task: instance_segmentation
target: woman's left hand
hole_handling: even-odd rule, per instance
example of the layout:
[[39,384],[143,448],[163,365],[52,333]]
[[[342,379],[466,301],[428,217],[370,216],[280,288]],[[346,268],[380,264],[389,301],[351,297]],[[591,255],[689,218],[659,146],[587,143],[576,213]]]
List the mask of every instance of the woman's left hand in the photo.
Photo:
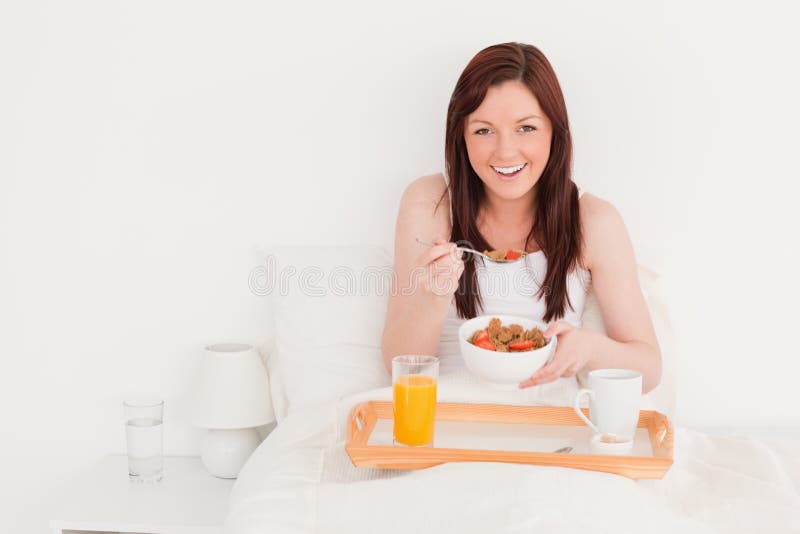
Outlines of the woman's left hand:
[[520,389],[551,382],[562,377],[572,377],[589,362],[590,346],[590,331],[583,329],[576,328],[566,322],[559,321],[550,325],[543,334],[547,338],[557,335],[558,339],[556,352],[551,361],[538,370],[527,380],[519,384]]

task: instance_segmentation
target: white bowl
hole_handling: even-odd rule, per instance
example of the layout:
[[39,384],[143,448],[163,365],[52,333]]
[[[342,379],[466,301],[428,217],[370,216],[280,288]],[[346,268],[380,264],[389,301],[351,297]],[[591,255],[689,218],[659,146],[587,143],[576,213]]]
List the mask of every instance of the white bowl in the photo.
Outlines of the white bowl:
[[520,383],[529,378],[537,370],[550,360],[555,353],[557,342],[557,336],[552,336],[547,344],[542,348],[530,351],[518,352],[496,352],[473,345],[468,341],[477,330],[487,328],[491,319],[496,318],[500,319],[502,326],[508,327],[512,324],[518,324],[527,330],[537,327],[544,333],[546,325],[535,320],[518,316],[502,315],[486,315],[476,317],[465,322],[460,326],[458,335],[462,356],[467,367],[481,381],[497,389],[508,390],[516,389]]

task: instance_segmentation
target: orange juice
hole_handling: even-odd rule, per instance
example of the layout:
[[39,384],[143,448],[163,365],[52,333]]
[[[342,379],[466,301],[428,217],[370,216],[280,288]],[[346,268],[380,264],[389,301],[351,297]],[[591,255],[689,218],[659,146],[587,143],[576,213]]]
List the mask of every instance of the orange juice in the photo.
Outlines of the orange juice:
[[420,375],[406,375],[398,378],[394,385],[394,438],[399,443],[415,446],[427,445],[433,442],[436,401],[436,381],[433,377]]

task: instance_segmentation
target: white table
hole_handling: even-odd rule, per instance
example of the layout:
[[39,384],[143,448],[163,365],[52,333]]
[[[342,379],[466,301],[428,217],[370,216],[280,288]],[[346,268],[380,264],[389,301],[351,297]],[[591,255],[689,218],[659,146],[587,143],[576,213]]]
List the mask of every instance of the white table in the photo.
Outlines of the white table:
[[127,471],[127,457],[123,455],[112,455],[104,458],[89,470],[80,474],[56,494],[55,505],[51,518],[51,527],[54,534],[75,534],[85,532],[108,532],[162,534],[221,534],[228,507],[228,499],[234,480],[220,479],[207,472],[198,457],[164,457],[164,478],[158,483],[133,483],[129,481]]

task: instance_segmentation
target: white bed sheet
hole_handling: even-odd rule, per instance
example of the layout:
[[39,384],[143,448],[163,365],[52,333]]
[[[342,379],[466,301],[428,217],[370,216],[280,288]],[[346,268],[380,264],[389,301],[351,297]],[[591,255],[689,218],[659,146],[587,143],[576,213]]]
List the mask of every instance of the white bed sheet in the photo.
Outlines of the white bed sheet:
[[[594,532],[800,532],[800,432],[761,440],[745,436],[717,436],[676,427],[674,464],[663,480],[634,481],[617,475],[563,468],[496,463],[452,463],[417,471],[395,471],[353,467],[344,450],[346,416],[352,406],[364,400],[390,400],[391,388],[382,388],[343,398],[337,405],[314,408],[290,415],[266,439],[244,467],[233,490],[225,529],[228,534],[263,533],[384,533],[435,532],[439,533]],[[535,392],[498,392],[475,387],[452,376],[440,381],[439,401],[490,402],[569,405],[576,388],[565,379]]]

